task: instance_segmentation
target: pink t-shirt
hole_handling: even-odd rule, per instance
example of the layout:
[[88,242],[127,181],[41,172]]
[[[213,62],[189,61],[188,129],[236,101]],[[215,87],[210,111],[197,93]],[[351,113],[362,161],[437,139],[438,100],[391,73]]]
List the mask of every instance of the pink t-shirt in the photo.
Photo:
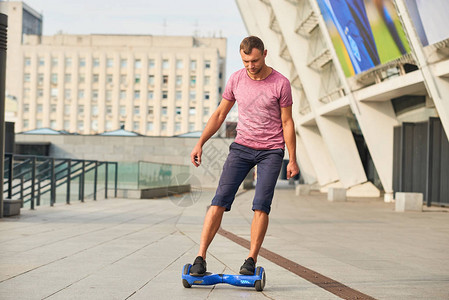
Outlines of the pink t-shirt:
[[289,80],[277,71],[273,69],[271,74],[263,80],[254,80],[249,77],[245,68],[244,68],[232,74],[227,84],[222,97],[227,100],[232,101],[237,101],[238,107],[238,114],[237,135],[235,141],[237,143],[255,149],[274,149],[279,148],[284,149],[285,145],[283,134],[281,115],[281,107],[287,107],[292,105],[292,101],[291,88]]

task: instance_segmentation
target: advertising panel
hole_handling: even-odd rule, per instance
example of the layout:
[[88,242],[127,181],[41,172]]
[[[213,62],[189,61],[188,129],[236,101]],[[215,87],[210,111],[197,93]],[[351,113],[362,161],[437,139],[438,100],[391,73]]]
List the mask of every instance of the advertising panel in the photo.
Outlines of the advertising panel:
[[449,10],[449,0],[406,0],[406,5],[414,26],[423,46],[436,43],[449,38],[449,20],[448,16]]
[[328,29],[339,60],[347,77],[355,75],[379,65],[396,59],[409,52],[410,48],[392,0],[317,0]]

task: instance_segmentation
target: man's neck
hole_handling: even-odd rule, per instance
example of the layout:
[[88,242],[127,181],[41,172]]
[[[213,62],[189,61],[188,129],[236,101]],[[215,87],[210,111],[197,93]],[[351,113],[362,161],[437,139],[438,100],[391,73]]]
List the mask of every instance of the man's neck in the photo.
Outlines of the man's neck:
[[250,74],[248,71],[247,73],[250,78],[254,80],[262,80],[266,78],[271,74],[272,70],[272,68],[271,68],[266,65],[264,65],[264,66],[259,73],[255,74]]

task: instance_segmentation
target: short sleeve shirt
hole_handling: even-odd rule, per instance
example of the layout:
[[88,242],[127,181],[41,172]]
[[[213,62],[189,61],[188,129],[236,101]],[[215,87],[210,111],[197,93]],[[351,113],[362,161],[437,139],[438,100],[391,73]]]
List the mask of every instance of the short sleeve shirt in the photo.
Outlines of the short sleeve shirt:
[[235,142],[248,147],[261,150],[268,149],[285,148],[281,116],[281,107],[287,107],[292,105],[292,99],[291,88],[289,80],[277,71],[273,69],[270,75],[262,80],[254,80],[249,77],[245,68],[233,73],[229,79],[222,97],[226,100],[233,101],[237,101],[238,107],[238,115],[237,134]]

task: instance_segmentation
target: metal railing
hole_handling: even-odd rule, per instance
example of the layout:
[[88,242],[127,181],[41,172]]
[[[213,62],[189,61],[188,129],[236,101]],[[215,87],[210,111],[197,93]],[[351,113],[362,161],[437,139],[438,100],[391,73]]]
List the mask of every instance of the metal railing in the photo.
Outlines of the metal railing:
[[[78,200],[83,202],[86,197],[93,196],[93,200],[97,200],[98,188],[98,171],[103,165],[104,173],[104,196],[108,199],[109,167],[111,165],[115,167],[114,174],[114,197],[117,197],[118,162],[113,162],[90,160],[68,159],[55,158],[43,156],[21,155],[10,154],[6,153],[5,157],[4,180],[4,197],[11,199],[22,199],[22,205],[29,203],[32,210],[41,204],[41,197],[48,193],[50,196],[50,207],[56,203],[56,189],[65,184],[65,203],[70,204],[71,193],[74,184],[78,183]],[[91,195],[86,195],[86,176],[93,173],[93,191]]]

